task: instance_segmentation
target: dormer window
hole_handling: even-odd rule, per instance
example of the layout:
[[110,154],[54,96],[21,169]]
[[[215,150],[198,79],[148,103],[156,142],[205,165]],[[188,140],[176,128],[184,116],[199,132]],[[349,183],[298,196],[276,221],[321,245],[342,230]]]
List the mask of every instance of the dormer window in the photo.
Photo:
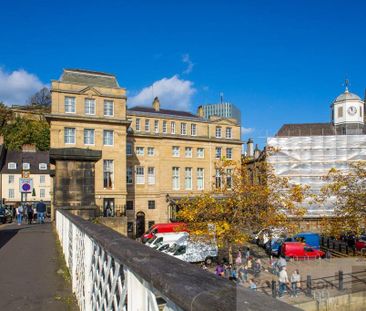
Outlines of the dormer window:
[[12,170],[10,169],[16,169],[17,168],[17,164],[14,162],[9,162],[8,165],[8,169]]
[[30,168],[30,163],[23,163],[22,166],[23,170],[29,170]]
[[39,163],[39,170],[47,170],[47,163]]

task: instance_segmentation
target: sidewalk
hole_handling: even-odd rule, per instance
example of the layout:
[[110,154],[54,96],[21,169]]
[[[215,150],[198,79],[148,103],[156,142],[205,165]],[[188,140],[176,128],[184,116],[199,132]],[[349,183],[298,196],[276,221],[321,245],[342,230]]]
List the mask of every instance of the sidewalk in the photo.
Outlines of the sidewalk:
[[64,278],[61,272],[62,267],[62,263],[57,251],[56,240],[56,236],[52,228],[52,224],[48,223],[41,225],[37,224],[16,226],[16,224],[0,225],[0,310],[35,310],[39,311],[46,310],[58,311],[73,310],[79,310],[75,304],[71,290],[71,285]]

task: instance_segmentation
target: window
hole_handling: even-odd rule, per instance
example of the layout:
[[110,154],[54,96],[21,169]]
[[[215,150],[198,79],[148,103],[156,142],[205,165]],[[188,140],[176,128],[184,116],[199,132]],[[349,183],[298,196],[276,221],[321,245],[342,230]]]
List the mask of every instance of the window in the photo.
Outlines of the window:
[[231,139],[232,137],[232,128],[228,127],[226,129],[226,137],[227,139]]
[[189,167],[185,168],[185,189],[188,190],[192,190],[192,168],[187,168]]
[[159,121],[158,120],[154,120],[154,131],[155,133],[159,133]]
[[191,158],[192,156],[192,148],[190,147],[186,147],[185,150],[185,157],[187,157]]
[[172,121],[171,124],[171,134],[175,134],[176,130],[175,126],[175,122]]
[[95,143],[95,134],[94,129],[84,129],[84,144],[87,145],[94,145]]
[[140,119],[138,118],[136,118],[136,131],[140,131]]
[[167,133],[167,121],[163,121],[163,130],[162,128],[163,133]]
[[132,200],[128,200],[127,202],[126,200],[126,210],[133,210],[134,208],[134,202]]
[[30,163],[22,163],[22,169],[25,170],[30,170]]
[[8,197],[9,199],[13,199],[14,197],[14,189],[8,189]]
[[39,163],[39,170],[47,170],[47,163]]
[[226,158],[228,159],[232,159],[232,148],[226,148]]
[[144,154],[144,147],[136,147],[136,155],[141,156],[145,155]]
[[40,189],[40,198],[45,198],[45,189]]
[[172,172],[172,186],[173,190],[179,190],[180,188],[180,182],[179,171],[179,167],[173,167]]
[[179,146],[173,146],[172,149],[172,156],[175,157],[179,157],[180,155],[180,150]]
[[197,134],[197,128],[196,124],[191,124],[191,136],[196,136]]
[[202,168],[197,168],[197,190],[203,190],[204,188],[204,169]]
[[95,100],[93,99],[85,99],[85,114],[91,115],[95,115]]
[[204,148],[197,148],[197,157],[200,158],[204,158]]
[[216,169],[215,180],[215,184],[216,188],[221,188],[221,174],[219,169]]
[[216,133],[215,131],[216,137],[217,138],[221,138],[221,127],[216,127]]
[[17,164],[14,162],[9,162],[8,165],[8,169],[12,170],[10,169],[16,169],[17,168]]
[[126,177],[126,183],[129,184],[133,184],[133,168],[129,166],[128,168],[127,166]]
[[148,228],[151,228],[155,223],[155,221],[148,221]]
[[155,148],[153,147],[148,147],[148,151],[147,152],[148,156],[154,156],[155,154]]
[[127,156],[131,156],[132,154],[132,143],[127,143],[126,146],[126,152]]
[[155,200],[148,200],[148,209],[155,209]]
[[137,166],[136,169],[136,184],[143,184],[145,183],[144,172],[144,167],[140,166]]
[[113,146],[114,142],[114,131],[112,130],[104,130],[103,133],[103,144],[109,146]]
[[103,160],[103,172],[104,184],[104,188],[108,188],[109,189],[113,188],[113,177],[114,179],[113,172],[113,160]]
[[150,120],[149,119],[145,119],[145,132],[150,132]]
[[155,168],[153,167],[148,167],[148,184],[151,185],[155,184]]
[[187,124],[185,123],[181,123],[181,135],[187,135]]
[[343,116],[343,107],[338,107],[338,118],[344,117]]
[[76,112],[75,97],[65,97],[64,105],[65,113],[74,113]]
[[64,143],[67,144],[75,144],[75,132],[76,132],[75,128],[65,128],[64,131]]
[[45,184],[46,180],[46,176],[44,175],[40,175],[40,184]]
[[227,169],[226,172],[226,185],[227,189],[231,189],[232,187],[232,169]]
[[216,159],[221,159],[221,155],[222,149],[221,147],[216,147],[215,151],[215,155]]
[[8,184],[13,184],[14,182],[14,175],[8,175]]
[[109,117],[114,115],[114,105],[113,101],[109,100],[104,100],[104,116],[108,116]]

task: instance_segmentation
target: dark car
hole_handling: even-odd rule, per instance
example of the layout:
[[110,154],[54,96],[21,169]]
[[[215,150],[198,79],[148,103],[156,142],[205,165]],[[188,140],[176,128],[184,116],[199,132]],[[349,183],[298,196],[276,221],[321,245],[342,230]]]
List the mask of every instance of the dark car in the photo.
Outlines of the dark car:
[[4,206],[0,206],[0,223],[2,223],[4,224],[8,222],[11,223],[13,220],[13,216],[12,209],[8,207]]

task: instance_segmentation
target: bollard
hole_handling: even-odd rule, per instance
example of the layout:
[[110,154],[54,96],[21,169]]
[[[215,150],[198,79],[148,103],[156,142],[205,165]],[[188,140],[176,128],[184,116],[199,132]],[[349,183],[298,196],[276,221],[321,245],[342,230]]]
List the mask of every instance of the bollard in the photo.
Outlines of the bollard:
[[344,278],[343,271],[340,270],[338,273],[338,284],[339,282],[338,287],[341,292],[344,288],[343,289],[344,283]]
[[272,280],[271,285],[272,293],[272,297],[275,298],[276,298],[277,295],[276,282],[275,280]]
[[343,244],[339,243],[339,247],[338,248],[339,252],[342,252],[342,245]]
[[306,288],[306,295],[310,297],[312,296],[312,288],[311,290],[312,283],[311,276],[309,275],[307,275]]
[[330,245],[330,241],[328,236],[327,241],[327,247],[329,250]]
[[356,249],[357,248],[353,247],[353,256],[356,256]]

